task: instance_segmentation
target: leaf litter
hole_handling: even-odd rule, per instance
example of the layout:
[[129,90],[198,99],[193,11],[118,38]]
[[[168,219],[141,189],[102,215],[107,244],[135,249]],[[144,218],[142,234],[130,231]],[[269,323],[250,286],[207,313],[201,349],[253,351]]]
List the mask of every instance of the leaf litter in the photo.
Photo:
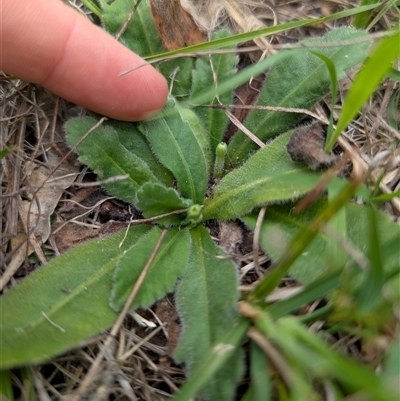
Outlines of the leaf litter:
[[[59,247],[63,252],[84,238],[125,228],[135,211],[109,200],[106,192],[99,195],[99,203],[89,213],[75,219],[64,220],[62,210],[66,202],[78,195],[79,191],[72,185],[78,173],[78,165],[73,156],[59,162],[67,153],[62,127],[67,118],[77,114],[82,115],[86,112],[62,100],[58,103],[53,96],[34,86],[18,80],[8,81],[3,73],[0,77],[1,127],[0,150],[12,145],[13,149],[1,162],[1,224],[0,263],[6,292],[8,287],[14,286],[26,275],[48,259],[48,255],[58,254],[54,231],[63,224],[67,227],[75,227],[75,231],[57,231],[72,238],[63,240],[68,245]],[[167,400],[185,380],[184,370],[172,361],[171,353],[178,334],[177,317],[171,309],[170,298],[166,297],[151,308],[138,313],[155,324],[166,323],[165,327],[144,343],[127,360],[116,360],[111,352],[106,355],[104,368],[98,380],[101,384],[90,397],[91,399],[146,400]],[[370,171],[371,180],[376,180],[381,172],[385,173],[380,186],[389,194],[400,190],[400,158],[397,143],[400,138],[396,127],[400,123],[398,111],[398,91],[393,82],[384,82],[360,115],[342,136],[346,142],[358,149],[361,159]],[[43,399],[59,399],[72,393],[82,380],[106,338],[102,333],[74,350],[31,369],[31,377]],[[220,227],[210,227],[215,237],[238,263],[241,270],[246,273],[242,279],[242,288],[250,286],[258,277],[254,270],[252,246],[252,235],[240,222],[230,222]],[[343,1],[289,2],[279,0],[273,8],[263,3],[254,13],[268,25],[309,17],[325,16],[342,9],[352,3]],[[126,354],[151,333],[152,328],[139,325],[130,312],[118,333],[115,346],[120,356]],[[294,29],[274,37],[272,44],[294,43],[305,37],[320,36],[341,22],[335,22]],[[376,358],[388,344],[382,344],[380,349],[364,343],[361,348],[355,346],[356,337],[331,338],[332,343],[361,358]],[[236,99],[236,104],[252,105],[259,89],[250,83],[244,86],[246,91]],[[398,198],[384,203],[386,212],[399,223],[400,206]],[[328,96],[316,107],[316,112],[326,121],[324,108],[330,104]],[[77,180],[91,183],[96,178],[84,169]],[[299,284],[287,277],[282,284],[283,289],[297,288]],[[261,269],[266,270],[270,264],[268,256],[260,255]],[[344,93],[351,80],[351,76],[341,81],[340,93]],[[23,394],[22,384],[16,379],[14,385]],[[389,330],[381,339],[388,340],[394,334]],[[120,223],[113,223],[113,217],[119,213]],[[70,210],[79,209],[82,198]],[[386,21],[382,20],[379,28],[386,28]],[[310,310],[316,308],[315,304],[308,306]],[[109,212],[101,213],[101,207]]]

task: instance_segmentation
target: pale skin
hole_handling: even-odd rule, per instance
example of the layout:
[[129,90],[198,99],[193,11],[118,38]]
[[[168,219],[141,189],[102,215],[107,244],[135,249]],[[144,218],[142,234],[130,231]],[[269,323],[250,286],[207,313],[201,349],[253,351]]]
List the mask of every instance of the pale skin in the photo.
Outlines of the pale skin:
[[137,121],[147,118],[162,108],[166,100],[168,89],[166,81],[163,76],[152,67],[147,65],[121,77],[122,72],[143,65],[144,60],[118,42],[111,36],[74,10],[58,0],[0,0],[0,70],[24,80],[39,84],[61,97],[108,117],[126,121]]

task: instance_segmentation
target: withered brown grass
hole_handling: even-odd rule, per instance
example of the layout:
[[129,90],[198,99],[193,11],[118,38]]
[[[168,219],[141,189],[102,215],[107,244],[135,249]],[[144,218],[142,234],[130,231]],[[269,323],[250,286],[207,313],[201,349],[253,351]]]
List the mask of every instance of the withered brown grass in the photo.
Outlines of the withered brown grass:
[[325,137],[321,124],[316,122],[311,125],[300,127],[293,133],[287,145],[287,150],[292,160],[296,162],[304,162],[310,169],[315,170],[332,166],[338,158],[334,155],[324,153]]

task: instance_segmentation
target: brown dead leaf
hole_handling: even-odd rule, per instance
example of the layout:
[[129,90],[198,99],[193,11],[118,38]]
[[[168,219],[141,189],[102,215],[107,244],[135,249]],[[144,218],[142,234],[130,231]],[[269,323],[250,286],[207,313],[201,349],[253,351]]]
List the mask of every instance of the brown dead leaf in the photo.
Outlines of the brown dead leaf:
[[[54,211],[64,190],[70,186],[75,180],[77,169],[66,162],[60,164],[61,158],[56,152],[49,150],[47,154],[47,165],[38,165],[33,163],[26,165],[27,179],[26,185],[29,199],[23,201],[20,196],[18,208],[20,222],[17,236],[11,239],[11,246],[13,253],[13,257],[6,270],[0,279],[0,289],[3,289],[10,279],[21,265],[27,256],[35,252],[42,263],[46,263],[46,259],[41,247],[48,239],[51,231],[50,224],[50,218]],[[49,177],[50,173],[56,167],[56,171]],[[28,246],[24,244],[28,241]]]
[[198,27],[195,23],[192,18],[182,7],[179,0],[150,0],[150,4],[154,22],[163,46],[168,50],[174,50],[186,46],[194,45],[205,41],[206,37],[204,33],[200,31]]
[[292,160],[298,162],[304,162],[310,169],[315,170],[332,166],[337,159],[336,155],[329,155],[324,152],[325,138],[321,124],[317,122],[311,125],[298,128],[292,135],[287,146],[287,150]]

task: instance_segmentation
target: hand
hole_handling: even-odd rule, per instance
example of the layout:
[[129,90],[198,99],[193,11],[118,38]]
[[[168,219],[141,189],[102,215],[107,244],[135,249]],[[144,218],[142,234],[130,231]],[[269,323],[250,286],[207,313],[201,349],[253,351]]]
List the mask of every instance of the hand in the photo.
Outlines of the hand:
[[0,42],[0,69],[21,79],[39,84],[63,98],[109,117],[127,121],[137,121],[150,116],[163,107],[166,100],[168,89],[164,77],[149,65],[138,69],[121,77],[119,73],[143,64],[144,60],[118,42],[114,38],[69,7],[57,0],[0,0],[0,19],[1,23]]

